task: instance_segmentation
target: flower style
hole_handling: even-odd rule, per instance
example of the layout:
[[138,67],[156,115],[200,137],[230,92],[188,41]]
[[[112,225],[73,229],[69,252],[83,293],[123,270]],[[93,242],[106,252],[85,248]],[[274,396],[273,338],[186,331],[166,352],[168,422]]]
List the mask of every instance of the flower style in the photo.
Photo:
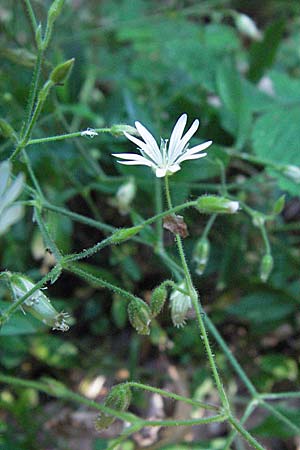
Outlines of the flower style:
[[187,115],[183,114],[177,121],[171,134],[170,141],[161,139],[161,144],[159,149],[156,141],[152,135],[140,122],[136,121],[135,124],[137,130],[144,141],[137,138],[126,132],[124,134],[129,140],[137,145],[141,155],[133,153],[124,153],[114,154],[112,155],[124,161],[117,161],[121,164],[128,165],[145,165],[151,167],[159,178],[173,174],[181,169],[180,164],[184,161],[205,157],[208,153],[199,153],[211,145],[213,141],[208,141],[194,147],[188,149],[188,142],[196,132],[199,126],[199,120],[195,120],[189,130],[183,135],[187,120]]

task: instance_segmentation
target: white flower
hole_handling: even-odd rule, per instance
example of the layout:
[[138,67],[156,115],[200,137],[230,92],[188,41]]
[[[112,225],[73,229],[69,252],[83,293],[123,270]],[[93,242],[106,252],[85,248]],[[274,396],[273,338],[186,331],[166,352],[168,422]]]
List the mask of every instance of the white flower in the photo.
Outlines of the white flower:
[[261,41],[263,37],[262,33],[261,32],[257,27],[255,22],[248,16],[244,14],[237,14],[235,18],[236,25],[239,32],[249,38],[257,41]]
[[282,170],[283,174],[287,177],[293,181],[298,184],[300,183],[300,168],[296,166],[292,165],[287,165],[282,168]]
[[117,161],[121,164],[128,165],[145,165],[150,167],[154,170],[157,177],[163,177],[174,173],[180,170],[180,163],[186,160],[197,159],[206,156],[208,153],[199,153],[211,145],[213,141],[208,141],[194,147],[188,149],[188,142],[196,132],[199,126],[199,120],[195,120],[189,130],[183,135],[187,120],[187,115],[183,114],[177,121],[171,134],[170,141],[161,139],[161,144],[159,148],[153,136],[140,122],[135,122],[135,126],[144,142],[128,133],[124,132],[125,136],[131,141],[137,145],[141,155],[133,153],[128,153],[112,154],[116,157],[126,161]]

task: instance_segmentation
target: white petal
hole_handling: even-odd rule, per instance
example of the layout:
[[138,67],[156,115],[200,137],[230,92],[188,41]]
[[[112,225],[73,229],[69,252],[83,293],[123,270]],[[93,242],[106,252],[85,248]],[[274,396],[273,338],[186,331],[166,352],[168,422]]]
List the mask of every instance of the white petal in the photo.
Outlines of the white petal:
[[147,146],[144,142],[137,138],[133,136],[126,132],[124,132],[125,137],[137,145],[138,147],[143,149],[144,151]]
[[19,196],[23,189],[24,183],[24,176],[23,174],[19,174],[16,178],[5,191],[1,199],[1,210],[4,210],[4,208],[14,201],[15,201],[18,196]]
[[170,138],[169,145],[169,151],[168,149],[169,158],[172,158],[172,155],[178,144],[182,136],[187,120],[187,115],[183,114],[177,121],[174,127]]
[[15,205],[10,206],[6,209],[3,212],[0,217],[0,235],[4,234],[10,226],[17,222],[19,220],[20,220],[23,215],[24,210],[23,206],[18,204],[13,204]]
[[209,147],[212,143],[212,141],[208,141],[194,147],[187,149],[185,153],[188,154],[194,154],[202,151]]
[[172,153],[172,158],[170,161],[171,163],[175,161],[175,160],[180,154],[188,142],[195,133],[197,130],[199,126],[199,121],[197,118],[193,123],[189,130],[187,132],[182,138],[179,142],[176,147]]
[[156,166],[151,161],[144,157],[140,155],[132,153],[121,153],[119,154],[111,154],[115,157],[122,159],[126,159],[129,160],[127,161],[132,163],[135,162],[139,164],[147,165],[147,166],[151,167]]
[[145,165],[151,167],[155,167],[151,162],[145,159],[145,161],[121,161],[117,160],[118,163],[125,165]]
[[166,169],[158,168],[157,167],[155,174],[156,172],[156,177],[160,178],[165,176],[167,172],[167,170]]
[[149,148],[149,145],[136,138],[133,136],[132,136],[126,132],[124,132],[124,135],[131,141],[137,145],[138,145],[140,151],[141,149],[152,161],[156,163],[157,162],[155,156],[154,158],[153,152],[151,148]]
[[132,160],[147,160],[148,162],[147,158],[145,158],[142,156],[138,154],[132,153],[116,153],[111,155],[114,156],[118,158]]
[[178,164],[179,164],[186,160],[189,160],[201,158],[207,156],[207,153],[202,153],[198,154],[190,155],[184,153],[181,157],[180,156],[176,162]]
[[137,129],[139,133],[146,143],[147,145],[146,149],[142,148],[153,160],[159,164],[163,163],[162,162],[162,158],[160,150],[154,138],[150,132],[139,122],[135,122],[136,129]]
[[173,165],[169,167],[168,166],[168,171],[171,171],[169,172],[174,173],[180,170],[181,168],[179,164],[175,164]]
[[9,161],[5,161],[0,164],[0,197],[2,196],[5,191],[7,187],[11,171],[11,165]]

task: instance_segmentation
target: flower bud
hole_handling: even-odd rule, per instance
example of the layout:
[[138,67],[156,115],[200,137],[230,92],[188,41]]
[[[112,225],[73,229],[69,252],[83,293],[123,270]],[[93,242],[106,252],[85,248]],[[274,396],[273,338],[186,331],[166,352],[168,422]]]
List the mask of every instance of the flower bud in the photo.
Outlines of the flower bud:
[[60,14],[64,4],[64,0],[54,0],[52,4],[49,9],[48,14],[48,23],[53,24],[54,22]]
[[281,214],[282,210],[283,211],[285,204],[285,195],[282,195],[281,197],[277,199],[273,207],[273,214]]
[[202,275],[206,267],[209,258],[210,248],[210,244],[208,239],[206,238],[201,238],[196,245],[193,258],[196,264],[196,268],[195,270],[198,275]]
[[135,235],[140,232],[140,230],[144,227],[141,225],[137,225],[139,226],[135,226],[128,228],[123,228],[116,231],[112,234],[110,238],[112,243],[114,244],[118,244],[125,241],[129,239]]
[[138,334],[145,335],[150,335],[150,330],[149,326],[151,322],[151,311],[147,304],[141,300],[137,299],[131,300],[128,306],[128,314],[129,320],[131,324]]
[[[173,323],[175,327],[183,327],[186,323],[186,318],[188,310],[192,307],[192,301],[190,296],[181,292],[174,288],[170,296],[170,300],[171,316]],[[184,281],[177,286],[183,290],[187,290],[186,282]],[[195,294],[196,296],[196,292],[194,290]]]
[[161,311],[167,298],[167,290],[163,282],[162,284],[155,288],[152,293],[150,301],[150,308],[152,313],[152,317],[156,317]]
[[271,254],[265,254],[263,258],[262,258],[260,270],[260,277],[263,282],[266,282],[268,279],[271,272],[273,268],[273,258]]
[[[37,290],[22,303],[22,308],[47,325],[53,328],[53,330],[68,331],[69,327],[65,320],[70,316],[66,313],[62,312],[58,313],[52,305],[48,298],[41,290]],[[21,298],[35,286],[33,282],[27,277],[20,274],[14,273],[8,275],[11,287],[15,301],[17,301]]]
[[70,74],[75,60],[75,58],[72,58],[56,66],[53,70],[50,75],[50,80],[55,84],[60,84],[64,83]]
[[300,183],[300,168],[296,166],[292,165],[287,165],[282,168],[282,173],[288,178],[298,184]]
[[262,34],[260,30],[257,27],[255,23],[248,15],[242,14],[237,13],[236,15],[235,13],[235,23],[237,28],[240,33],[249,38],[258,41],[262,40]]
[[16,137],[16,133],[14,129],[12,128],[10,124],[3,119],[0,119],[0,136],[2,135],[3,137],[8,139],[14,137]]
[[197,207],[201,212],[206,213],[223,213],[232,214],[237,212],[239,208],[239,201],[232,201],[226,198],[212,195],[206,195],[198,198],[197,201]]
[[130,179],[127,183],[122,184],[119,188],[116,194],[117,207],[118,207],[120,214],[124,215],[128,213],[130,210],[130,205],[135,196],[136,190],[136,186],[134,182],[134,179]]
[[41,49],[42,47],[42,27],[41,22],[37,27],[35,33],[35,40],[38,48]]
[[[104,405],[105,406],[115,410],[123,412],[127,410],[130,404],[131,400],[131,392],[130,387],[126,384],[121,384],[113,387],[108,395],[105,400]],[[101,412],[97,417],[95,421],[95,427],[97,431],[101,431],[107,428],[115,421],[115,417],[103,412]]]
[[110,130],[111,134],[115,136],[123,136],[124,132],[126,132],[131,135],[136,135],[138,136],[139,134],[136,128],[133,127],[129,125],[123,124],[115,124],[117,125],[113,125]]

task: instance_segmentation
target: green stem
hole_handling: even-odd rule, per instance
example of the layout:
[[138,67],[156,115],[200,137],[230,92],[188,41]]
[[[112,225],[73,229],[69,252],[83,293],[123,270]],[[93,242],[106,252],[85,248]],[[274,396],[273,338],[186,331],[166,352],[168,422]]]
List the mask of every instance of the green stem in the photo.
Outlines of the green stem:
[[31,4],[30,0],[23,0],[23,3],[28,14],[33,35],[34,37],[38,25],[37,24],[36,18]]
[[[78,137],[82,137],[82,133],[85,131],[80,131],[78,132],[68,133],[60,135],[57,135],[49,137],[36,139],[32,139],[27,142],[26,146],[32,145],[41,144],[49,142],[59,141],[67,139],[70,139]],[[109,133],[111,132],[111,128],[97,128],[93,131],[95,131],[98,133]]]
[[[188,291],[194,307],[196,314],[199,329],[208,357],[211,369],[216,383],[217,389],[219,393],[222,404],[225,410],[230,411],[230,406],[219,375],[217,367],[215,362],[213,353],[211,349],[206,330],[202,317],[199,306],[198,299],[196,292],[194,288],[188,266],[186,261],[181,238],[177,233],[176,235],[176,239],[178,250],[182,265],[184,271],[187,284]],[[165,180],[165,187],[168,207],[170,211],[172,208],[172,204],[169,187],[168,178],[166,175]]]
[[217,422],[223,422],[227,420],[228,416],[225,414],[219,414],[217,415],[199,419],[176,420],[143,420],[143,426],[157,427],[157,426],[161,427],[166,426],[166,427],[187,426],[193,426],[212,423]]
[[64,258],[64,262],[68,263],[73,261],[77,261],[81,259],[87,258],[93,255],[101,250],[105,247],[111,244],[111,236],[107,238],[96,244],[88,249],[81,251],[82,252],[66,255]]
[[239,422],[233,417],[229,417],[228,420],[231,424],[234,429],[237,430],[252,447],[258,450],[266,450],[248,431],[244,429],[240,422]]
[[80,403],[104,413],[112,415],[122,420],[127,421],[131,423],[141,424],[143,427],[143,421],[131,413],[118,411],[86,398],[78,394],[71,391],[64,386],[54,380],[49,379],[49,383],[43,382],[33,381],[22,379],[15,377],[5,375],[0,373],[0,382],[15,386],[30,388],[40,391],[44,392],[48,395]]
[[116,448],[117,446],[119,449],[119,444],[120,444],[126,440],[129,436],[139,431],[143,426],[143,425],[139,424],[137,425],[133,425],[126,429],[118,438],[114,440],[114,442],[107,447],[107,450],[112,450]]
[[43,51],[40,49],[38,49],[34,71],[30,89],[30,92],[28,100],[27,109],[27,117],[25,121],[24,128],[24,133],[22,133],[22,138],[26,132],[26,131],[30,124],[30,122],[34,108],[34,102],[35,102],[38,89],[41,71],[43,56]]
[[282,392],[280,393],[274,393],[260,394],[260,396],[258,396],[264,400],[282,400],[292,398],[300,398],[300,392]]
[[207,239],[209,233],[216,219],[217,215],[218,214],[212,214],[209,219],[207,223],[201,236],[201,239]]
[[288,418],[283,414],[271,405],[264,401],[265,400],[260,400],[259,404],[264,408],[271,412],[272,415],[276,417],[282,422],[284,423],[292,430],[298,435],[300,435],[300,427],[299,427],[295,424]]
[[[31,116],[29,121],[25,129],[21,140],[12,154],[9,158],[12,161],[14,161],[22,150],[25,148],[29,140],[34,126],[41,112],[42,108],[50,90],[53,85],[52,81],[48,80],[44,85],[42,89],[39,94],[35,107]],[[36,76],[35,80],[38,77]]]
[[42,207],[46,209],[57,213],[65,216],[69,217],[75,221],[90,226],[99,230],[107,232],[111,232],[115,231],[115,227],[106,224],[97,220],[92,219],[77,213],[72,212],[64,208],[53,205],[46,201],[42,201]]
[[209,330],[212,334],[225,354],[230,363],[245,385],[250,393],[256,399],[258,395],[256,389],[238,362],[225,342],[212,322],[206,314],[205,321],[207,325]]
[[213,405],[209,404],[198,401],[176,394],[157,388],[147,385],[136,382],[127,382],[126,385],[135,388],[145,390],[147,391],[156,393],[164,397],[171,398],[171,399],[181,401],[185,403],[190,404],[197,407],[207,409],[207,410],[218,411],[220,407]]
[[[252,400],[248,405],[240,421],[243,426],[252,413],[254,409],[257,402]],[[223,450],[230,450],[231,445],[235,438],[238,432],[236,429],[234,430],[233,430],[229,436],[226,441],[225,446]]]
[[39,183],[35,175],[29,158],[28,157],[26,152],[23,148],[22,155],[27,168],[29,174],[33,184],[40,198],[42,198],[44,197]]
[[260,228],[261,234],[264,242],[266,254],[271,254],[271,248],[268,236],[266,229],[264,225],[263,224]]
[[53,240],[50,235],[46,225],[45,225],[38,207],[34,207],[34,217],[38,225],[43,238],[44,242],[49,249],[50,249],[54,256],[56,261],[58,262],[62,261],[63,257],[63,256]]
[[76,275],[93,285],[103,287],[108,289],[118,294],[123,298],[128,300],[128,301],[137,299],[137,297],[123,289],[110,283],[83,270],[73,265],[66,265],[64,268],[68,271],[75,274]]

